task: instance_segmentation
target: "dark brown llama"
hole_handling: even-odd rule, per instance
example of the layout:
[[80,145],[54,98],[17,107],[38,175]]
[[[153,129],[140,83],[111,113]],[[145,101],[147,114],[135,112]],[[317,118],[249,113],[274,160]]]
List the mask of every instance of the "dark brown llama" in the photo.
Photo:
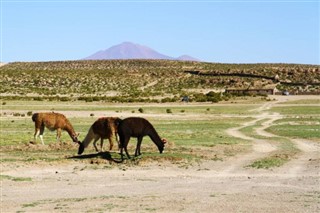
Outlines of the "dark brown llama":
[[162,153],[163,152],[165,143],[167,142],[166,139],[161,139],[151,123],[147,120],[143,118],[137,117],[128,117],[130,118],[123,119],[120,123],[118,127],[118,133],[120,138],[121,156],[122,162],[123,160],[123,149],[124,149],[129,160],[130,156],[127,150],[127,146],[129,141],[131,137],[133,137],[137,138],[137,144],[135,152],[135,156],[141,155],[140,149],[143,137],[145,136],[149,136],[154,143],[155,143],[158,148],[160,153]]
[[101,149],[100,149],[102,153],[103,144],[103,140],[108,138],[110,146],[110,150],[112,150],[113,146],[113,135],[115,135],[117,143],[118,143],[118,147],[119,149],[119,144],[117,136],[117,132],[118,124],[122,120],[116,117],[102,117],[104,118],[100,118],[93,123],[88,132],[85,138],[82,143],[78,143],[80,144],[78,151],[78,154],[82,154],[84,150],[90,143],[94,138],[94,140],[93,144],[97,152],[99,152],[98,147],[97,149],[96,143],[100,138],[101,140],[100,145]]
[[59,142],[60,140],[61,134],[61,130],[66,130],[73,141],[73,142],[80,143],[78,139],[77,138],[79,134],[75,132],[73,127],[67,118],[62,114],[53,112],[48,112],[50,113],[36,113],[32,115],[32,119],[35,123],[35,127],[34,140],[36,142],[38,136],[40,135],[40,138],[43,145],[44,145],[43,136],[44,131],[45,127],[52,131],[56,130],[57,131],[57,135],[56,137]]

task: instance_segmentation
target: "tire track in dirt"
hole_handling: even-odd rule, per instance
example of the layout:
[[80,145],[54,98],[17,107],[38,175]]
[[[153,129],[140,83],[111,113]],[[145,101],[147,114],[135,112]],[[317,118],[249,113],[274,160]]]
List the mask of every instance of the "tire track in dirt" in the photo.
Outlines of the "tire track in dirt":
[[[274,117],[263,123],[261,127],[256,128],[256,133],[262,136],[271,138],[272,137],[286,138],[292,143],[293,143],[296,148],[300,150],[295,159],[292,159],[287,163],[283,166],[277,169],[277,173],[282,173],[287,174],[291,176],[298,176],[304,173],[309,173],[308,169],[312,163],[316,164],[320,162],[320,145],[312,141],[304,139],[294,139],[286,137],[279,136],[265,131],[265,129],[269,128],[277,120],[283,117],[278,113],[274,113]],[[316,173],[312,175],[320,175],[320,170],[318,169]],[[267,108],[273,107],[269,105]],[[317,167],[320,168],[320,166]],[[313,171],[315,170],[310,170]]]
[[289,167],[288,172],[290,174],[296,176],[306,173],[310,173],[309,169],[308,169],[311,164],[314,163],[311,161],[315,161],[315,164],[318,164],[318,170],[316,171],[317,175],[320,175],[319,172],[320,172],[319,168],[320,150],[320,146],[312,141],[307,140],[303,139],[291,139],[291,140],[296,146],[296,147],[302,151],[298,156],[297,159],[292,160],[288,163],[287,167]]
[[314,142],[309,140],[303,139],[294,139],[273,134],[264,130],[273,125],[275,121],[284,117],[278,113],[271,113],[273,114],[262,112],[268,110],[276,104],[280,102],[284,102],[287,100],[282,100],[280,101],[273,102],[271,103],[267,103],[256,109],[251,110],[261,114],[257,115],[255,120],[246,123],[239,127],[228,129],[226,131],[228,135],[239,138],[253,142],[252,152],[246,155],[239,157],[235,162],[233,166],[230,166],[224,171],[228,173],[233,172],[239,170],[243,170],[243,167],[247,165],[251,162],[257,159],[260,159],[266,156],[271,152],[275,151],[279,148],[271,144],[270,144],[268,139],[259,139],[248,136],[241,132],[240,130],[246,127],[252,126],[262,120],[267,119],[267,121],[264,121],[261,125],[261,127],[255,128],[255,132],[260,136],[267,138],[276,138],[276,137],[288,139],[300,151],[296,156],[287,163],[279,168],[275,168],[276,173],[285,174],[291,176],[299,176],[302,174],[310,173],[309,170],[310,166],[315,166],[319,169],[314,170],[313,168],[311,171],[314,171],[312,175],[316,175],[320,176],[320,166],[316,164],[320,164],[320,144]]
[[240,130],[244,128],[256,125],[260,121],[267,119],[267,121],[263,122],[261,128],[256,128],[255,130],[258,135],[265,137],[271,137],[271,135],[263,130],[271,126],[274,121],[281,118],[281,115],[275,113],[271,114],[263,111],[270,109],[274,104],[278,103],[278,101],[275,102],[272,102],[264,104],[256,109],[250,110],[257,112],[256,119],[252,121],[243,124],[242,126],[228,129],[227,128],[226,133],[231,136],[252,142],[252,150],[250,153],[237,157],[237,159],[233,160],[230,164],[223,172],[226,173],[244,172],[244,167],[248,165],[255,160],[268,156],[268,154],[277,150],[278,148],[274,145],[269,142],[269,140],[255,138],[246,135],[242,132]]

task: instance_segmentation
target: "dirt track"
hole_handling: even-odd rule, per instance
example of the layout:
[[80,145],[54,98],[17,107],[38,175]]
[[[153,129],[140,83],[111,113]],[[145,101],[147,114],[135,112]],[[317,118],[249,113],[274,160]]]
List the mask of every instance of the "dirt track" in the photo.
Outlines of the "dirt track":
[[297,139],[291,140],[300,151],[296,158],[290,161],[283,166],[271,170],[255,169],[246,166],[255,159],[259,159],[278,149],[278,147],[266,139],[258,139],[242,134],[240,129],[254,124],[259,121],[263,120],[263,127],[255,130],[258,135],[266,137],[275,136],[263,130],[269,127],[277,119],[282,117],[278,114],[271,114],[264,112],[278,101],[274,101],[266,104],[256,110],[257,114],[254,121],[247,123],[240,127],[226,130],[229,135],[251,141],[253,145],[252,151],[243,155],[237,155],[225,161],[208,161],[186,169],[167,163],[156,163],[146,166],[107,168],[101,167],[94,168],[82,163],[70,163],[43,165],[26,165],[18,167],[7,163],[2,165],[2,175],[8,175],[16,177],[31,177],[33,181],[25,182],[16,182],[4,179],[1,185],[1,212],[110,212],[230,212],[320,212],[320,146],[315,142]]

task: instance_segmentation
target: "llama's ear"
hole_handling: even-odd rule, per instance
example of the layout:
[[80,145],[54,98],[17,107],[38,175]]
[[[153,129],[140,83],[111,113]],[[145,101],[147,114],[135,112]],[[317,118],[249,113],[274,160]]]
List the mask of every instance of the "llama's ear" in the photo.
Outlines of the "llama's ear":
[[77,137],[81,134],[79,133],[77,133],[76,136]]

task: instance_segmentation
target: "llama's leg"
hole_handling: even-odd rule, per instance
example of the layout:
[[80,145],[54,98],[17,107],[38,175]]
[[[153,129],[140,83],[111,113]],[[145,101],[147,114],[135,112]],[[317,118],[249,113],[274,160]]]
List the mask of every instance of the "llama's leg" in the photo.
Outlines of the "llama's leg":
[[110,144],[109,151],[111,151],[113,147],[114,142],[113,144],[113,140],[112,136],[110,137],[109,138],[109,146]]
[[130,138],[126,138],[124,145],[124,149],[128,158],[129,160],[130,158],[130,156],[127,149],[128,141],[129,143]]
[[137,142],[137,144],[135,152],[135,156],[141,155],[140,149],[143,137],[138,137]]
[[100,145],[100,151],[103,152],[103,138],[101,138]]
[[42,145],[44,145],[43,136],[44,131],[45,127],[44,125],[41,125],[40,130],[40,139],[42,143]]
[[93,144],[96,151],[96,152],[100,152],[99,151],[96,144],[97,142],[100,138],[99,136],[97,137],[95,137]]
[[121,146],[120,139],[119,141],[118,135],[116,132],[115,135],[116,141],[118,145],[118,150],[120,150]]
[[61,142],[60,137],[61,139],[61,129],[59,128],[58,127],[57,132],[56,138],[57,142]]
[[127,147],[130,137],[128,138],[122,138],[120,135],[120,142],[121,146],[120,151],[121,159],[123,162],[123,149],[124,149],[126,154],[129,160],[130,158],[130,156],[128,152]]
[[39,128],[35,128],[34,138],[34,142],[35,144],[37,140],[37,136],[38,137],[40,133],[40,129]]

